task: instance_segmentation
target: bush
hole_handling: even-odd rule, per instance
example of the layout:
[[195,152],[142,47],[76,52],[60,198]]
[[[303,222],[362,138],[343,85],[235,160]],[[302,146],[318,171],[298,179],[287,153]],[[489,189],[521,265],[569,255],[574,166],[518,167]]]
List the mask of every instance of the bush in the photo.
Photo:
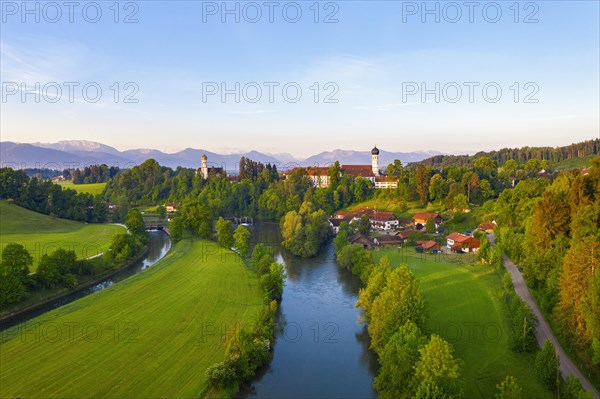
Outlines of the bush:
[[236,382],[237,377],[235,363],[235,359],[226,359],[228,360],[211,365],[206,371],[206,375],[210,386],[218,388],[224,388],[231,385]]
[[507,376],[504,381],[497,385],[498,392],[495,396],[495,399],[521,399],[522,395],[522,391],[521,387],[517,383],[517,379],[511,376]]

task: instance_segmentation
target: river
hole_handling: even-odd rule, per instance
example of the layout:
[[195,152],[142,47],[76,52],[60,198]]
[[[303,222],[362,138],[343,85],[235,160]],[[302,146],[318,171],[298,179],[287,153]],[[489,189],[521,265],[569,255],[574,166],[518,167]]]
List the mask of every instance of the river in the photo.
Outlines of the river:
[[70,293],[48,303],[0,321],[0,331],[32,319],[44,313],[108,287],[131,276],[140,272],[156,263],[168,253],[171,247],[171,241],[168,235],[164,231],[155,230],[149,231],[148,252],[142,259],[117,272],[117,273],[93,286],[88,288]]
[[267,243],[273,246],[279,262],[284,263],[288,278],[283,293],[277,327],[273,358],[270,363],[241,394],[240,398],[376,398],[372,387],[373,379],[376,373],[377,361],[375,354],[368,349],[370,340],[365,325],[360,322],[362,312],[355,305],[361,280],[336,264],[332,242],[328,243],[316,257],[308,259],[295,257],[281,250],[278,226],[274,224],[259,224],[250,226],[252,241]]

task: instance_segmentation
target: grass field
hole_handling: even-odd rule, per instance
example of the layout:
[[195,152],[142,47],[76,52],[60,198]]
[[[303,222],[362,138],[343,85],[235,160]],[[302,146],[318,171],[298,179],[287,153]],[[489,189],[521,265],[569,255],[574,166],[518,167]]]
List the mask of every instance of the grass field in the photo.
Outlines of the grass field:
[[206,386],[205,368],[224,358],[224,336],[231,333],[237,323],[252,322],[262,307],[262,294],[256,277],[233,252],[219,249],[214,242],[184,240],[176,245],[164,259],[147,270],[109,288],[57,309],[27,323],[2,333],[0,379],[0,397],[76,398],[91,397],[134,398],[149,397],[196,398]]
[[13,204],[9,204],[4,201],[0,201],[0,253],[8,243],[18,243],[24,245],[35,260],[31,270],[35,270],[42,255],[55,250],[60,247],[74,250],[79,258],[87,258],[107,250],[110,244],[111,238],[115,233],[122,233],[126,230],[121,226],[106,224],[86,224],[50,216],[28,210]]
[[375,260],[386,254],[394,265],[406,262],[420,282],[422,291],[427,304],[427,332],[439,334],[453,344],[456,356],[464,361],[461,373],[465,386],[465,398],[492,398],[496,392],[496,386],[508,375],[515,376],[523,390],[523,398],[551,398],[552,394],[538,382],[533,371],[534,363],[534,354],[516,354],[509,349],[508,326],[501,296],[502,287],[499,275],[488,267],[465,261],[458,257],[468,255],[453,255],[449,258],[434,257],[435,255],[418,255],[409,247],[403,256],[396,248],[387,248],[373,252]]
[[79,193],[83,192],[85,193],[89,193],[93,195],[100,194],[105,189],[106,183],[82,184],[75,184],[71,181],[62,181],[57,183],[63,187],[63,188],[67,188],[75,190]]

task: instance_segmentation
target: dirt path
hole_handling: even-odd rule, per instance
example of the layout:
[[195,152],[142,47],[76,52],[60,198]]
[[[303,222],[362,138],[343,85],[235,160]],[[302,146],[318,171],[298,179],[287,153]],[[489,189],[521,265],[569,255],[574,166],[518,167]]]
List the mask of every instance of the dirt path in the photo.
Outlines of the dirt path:
[[[573,375],[579,379],[586,390],[591,391],[596,399],[600,399],[600,395],[587,378],[583,375],[563,349],[553,333],[548,323],[547,323],[530,293],[521,273],[512,261],[503,253],[503,263],[505,267],[511,275],[515,291],[523,301],[527,303],[539,321],[539,324],[536,332],[536,336],[539,346],[542,347],[546,339],[549,339],[555,347],[556,352],[560,359],[560,371],[562,376]],[[491,245],[495,245],[495,235],[492,233],[488,235]]]

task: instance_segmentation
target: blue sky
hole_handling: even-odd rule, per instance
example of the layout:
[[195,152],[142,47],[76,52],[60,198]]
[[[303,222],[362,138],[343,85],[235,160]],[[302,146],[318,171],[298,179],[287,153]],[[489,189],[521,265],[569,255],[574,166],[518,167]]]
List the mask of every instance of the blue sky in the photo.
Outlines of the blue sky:
[[[436,150],[455,153],[530,145],[562,145],[599,136],[599,1],[578,1],[498,2],[476,2],[470,22],[469,9],[463,2],[428,2],[426,7],[435,13],[425,14],[422,2],[358,1],[316,2],[273,2],[273,22],[269,22],[269,5],[265,2],[227,2],[228,9],[238,7],[239,23],[235,14],[223,14],[223,2],[165,1],[120,2],[116,16],[114,2],[80,2],[73,11],[73,22],[69,22],[69,9],[59,3],[61,16],[47,3],[27,3],[32,14],[25,13],[20,2],[2,2],[1,36],[2,106],[0,128],[3,141],[44,142],[72,139],[99,141],[120,148],[155,148],[172,151],[190,147],[226,152],[254,149],[270,153],[288,152],[300,157],[331,149],[369,149],[373,144],[390,151]],[[238,83],[239,103],[234,94],[220,95],[223,86],[235,92]],[[81,88],[87,84],[93,89],[87,101]],[[75,82],[72,102],[65,82]],[[37,82],[41,91],[39,104],[35,100]],[[92,104],[96,86],[103,91]],[[97,4],[102,13],[93,24]],[[128,14],[138,22],[123,23]],[[303,96],[293,103],[298,87]],[[123,101],[128,93],[137,103]],[[262,18],[252,23],[259,8]],[[33,93],[23,97],[22,86]],[[51,81],[63,90],[59,95]],[[422,97],[422,88],[431,90]],[[269,86],[274,92],[269,102]],[[469,86],[474,97],[469,102]],[[219,90],[210,96],[209,89]]]

